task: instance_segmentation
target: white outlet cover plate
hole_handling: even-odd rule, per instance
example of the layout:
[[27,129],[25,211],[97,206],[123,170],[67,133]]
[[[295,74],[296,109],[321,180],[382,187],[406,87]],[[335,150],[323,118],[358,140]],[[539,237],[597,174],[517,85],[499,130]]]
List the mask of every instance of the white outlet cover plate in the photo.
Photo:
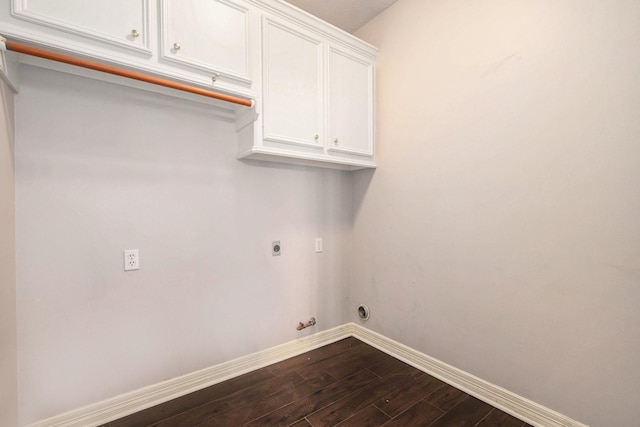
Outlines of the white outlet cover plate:
[[315,251],[316,253],[320,253],[323,252],[323,243],[322,238],[318,237],[319,238],[315,238]]
[[139,253],[138,249],[134,249],[130,250],[124,250],[124,271],[137,270],[139,269]]

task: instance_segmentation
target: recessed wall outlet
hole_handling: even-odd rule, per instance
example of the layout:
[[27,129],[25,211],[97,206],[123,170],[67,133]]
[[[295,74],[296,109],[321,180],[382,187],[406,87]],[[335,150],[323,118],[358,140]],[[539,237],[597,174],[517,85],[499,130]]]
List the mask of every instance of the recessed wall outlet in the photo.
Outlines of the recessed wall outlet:
[[138,249],[134,249],[130,250],[124,250],[124,271],[137,270],[139,269],[139,254]]
[[280,256],[281,254],[281,248],[280,241],[273,241],[272,244],[272,256]]
[[322,238],[318,238],[320,237],[316,238],[315,239],[315,251],[316,253],[320,253],[323,252],[323,243]]
[[368,306],[364,304],[362,304],[357,309],[359,317],[364,320],[368,320],[370,316],[370,312]]

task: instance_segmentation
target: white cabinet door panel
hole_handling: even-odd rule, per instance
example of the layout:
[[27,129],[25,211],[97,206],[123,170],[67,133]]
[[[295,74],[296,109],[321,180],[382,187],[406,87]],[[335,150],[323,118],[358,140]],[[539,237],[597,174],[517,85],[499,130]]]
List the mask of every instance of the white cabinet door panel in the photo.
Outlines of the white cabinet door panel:
[[296,32],[290,25],[285,26],[266,18],[263,23],[263,62],[264,138],[268,140],[323,148],[322,121],[323,111],[322,88],[322,42],[301,30]]
[[165,59],[193,67],[250,82],[249,17],[249,10],[245,7],[227,0],[161,0],[163,41],[162,54]]
[[328,80],[329,92],[329,150],[367,156],[373,156],[373,64],[369,61],[330,47]]
[[76,34],[122,47],[145,52],[150,54],[148,30],[148,7],[147,0],[51,0],[13,0],[13,15],[17,18],[32,22],[69,33]]

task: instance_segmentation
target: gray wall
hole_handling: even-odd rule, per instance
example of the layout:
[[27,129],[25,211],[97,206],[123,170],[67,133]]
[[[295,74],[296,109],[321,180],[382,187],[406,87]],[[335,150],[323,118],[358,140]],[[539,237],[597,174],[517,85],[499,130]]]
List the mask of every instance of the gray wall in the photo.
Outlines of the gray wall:
[[[640,3],[632,1],[441,1],[401,0],[357,34],[379,47],[377,124],[379,169],[352,173],[236,160],[233,124],[214,118],[206,106],[24,66],[21,72],[22,93],[16,97],[16,231],[20,424],[28,423],[357,319],[350,302],[366,302],[372,311],[369,328],[593,426],[634,425],[640,417],[640,371],[636,356],[640,351],[640,227],[640,119],[640,45]],[[3,375],[15,373],[15,318],[12,314],[12,266],[12,221],[11,131],[5,129],[0,144],[2,259],[2,321]],[[122,272],[122,250],[140,248],[141,271]],[[294,325],[312,314],[318,316],[318,327],[299,334]],[[272,258],[268,244],[277,238],[283,242],[283,257]],[[324,254],[313,254],[313,237],[324,237]],[[15,386],[3,381],[2,394],[15,397]],[[5,99],[5,118],[12,104]]]
[[[265,163],[237,161],[234,125],[213,116],[211,107],[23,65],[21,72],[21,93],[16,98],[17,293],[18,305],[20,424],[28,423],[239,357],[347,322],[351,188],[347,172]],[[123,273],[123,249],[140,249],[140,271]],[[303,332],[296,331],[297,322],[315,315],[319,324]],[[270,241],[282,241],[282,257],[271,257]],[[324,238],[324,253],[314,254],[314,237]]]
[[354,176],[354,212],[352,297],[370,305],[372,315],[367,327],[592,426],[636,426],[640,417],[640,226],[640,2],[629,0],[614,1],[443,1],[401,0],[356,34],[379,47],[377,127],[379,167],[375,173],[357,172]]
[[16,286],[15,231],[15,189],[14,166],[14,112],[13,94],[5,82],[0,79],[0,203],[0,380],[0,425],[7,426],[17,425],[17,346],[16,323]]

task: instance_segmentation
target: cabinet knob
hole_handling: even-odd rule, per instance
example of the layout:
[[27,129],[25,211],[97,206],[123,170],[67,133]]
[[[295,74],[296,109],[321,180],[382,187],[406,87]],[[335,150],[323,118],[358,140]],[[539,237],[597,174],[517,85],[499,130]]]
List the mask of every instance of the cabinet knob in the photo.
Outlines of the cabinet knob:
[[339,141],[338,138],[335,138],[333,142],[334,142],[335,145],[338,145]]
[[316,141],[319,140],[319,135],[317,134],[315,134],[314,138]]
[[174,51],[175,49],[176,51],[180,49],[180,47],[181,47],[179,43],[177,43],[177,42],[173,44]]
[[136,38],[140,36],[140,33],[135,29],[134,28],[131,32],[131,35]]
[[219,76],[220,75],[216,73],[215,75],[214,73],[211,79],[214,84],[217,80]]

